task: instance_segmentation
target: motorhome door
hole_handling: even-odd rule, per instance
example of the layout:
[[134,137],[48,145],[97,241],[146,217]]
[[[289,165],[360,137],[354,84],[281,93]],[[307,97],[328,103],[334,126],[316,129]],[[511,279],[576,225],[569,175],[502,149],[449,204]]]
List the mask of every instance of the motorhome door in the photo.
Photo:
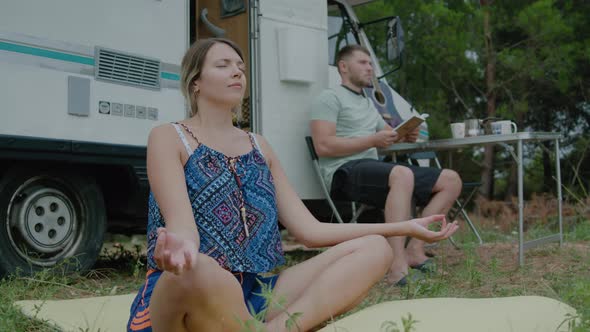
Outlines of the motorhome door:
[[288,176],[290,181],[302,199],[316,199],[323,198],[313,170],[304,137],[309,134],[309,112],[311,100],[328,86],[327,6],[325,1],[311,0],[258,0],[251,3],[251,29],[250,33],[251,47],[252,83],[253,129],[264,136],[271,144]]

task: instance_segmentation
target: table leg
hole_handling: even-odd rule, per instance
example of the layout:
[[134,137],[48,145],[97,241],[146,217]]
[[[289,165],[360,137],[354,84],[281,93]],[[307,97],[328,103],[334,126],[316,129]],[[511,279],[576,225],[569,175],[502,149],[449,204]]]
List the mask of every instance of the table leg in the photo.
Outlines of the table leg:
[[449,150],[448,153],[448,157],[449,163],[448,161],[449,169],[453,169],[453,159],[452,150]]
[[561,247],[563,244],[563,229],[562,206],[562,202],[561,173],[560,169],[559,144],[559,139],[555,139],[555,157],[556,161],[557,191],[558,206],[559,234],[559,243]]
[[524,209],[523,186],[523,178],[524,174],[523,169],[523,144],[522,140],[518,140],[517,147],[517,155],[518,159],[517,163],[518,169],[518,198],[519,220],[519,265],[522,267],[524,264],[524,237],[523,233],[524,223]]

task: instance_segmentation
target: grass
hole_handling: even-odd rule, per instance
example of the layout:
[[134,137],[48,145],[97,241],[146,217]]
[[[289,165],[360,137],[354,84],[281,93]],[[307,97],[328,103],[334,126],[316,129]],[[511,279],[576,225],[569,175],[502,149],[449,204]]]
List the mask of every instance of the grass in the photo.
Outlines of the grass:
[[[517,233],[498,233],[494,227],[483,228],[482,234],[485,244],[480,246],[475,244],[475,237],[465,227],[457,237],[457,242],[464,244],[461,250],[455,250],[447,242],[433,249],[440,272],[417,285],[412,285],[406,289],[393,288],[383,282],[375,286],[364,301],[354,311],[383,301],[440,297],[483,298],[528,295],[537,295],[556,299],[568,304],[576,309],[581,323],[571,331],[590,331],[590,224],[587,219],[565,226],[565,245],[560,247],[556,244],[551,244],[526,251],[524,267],[520,268],[518,264]],[[534,237],[546,235],[546,231],[532,227],[530,233],[536,233]]]
[[[482,235],[486,243],[482,246],[476,245],[473,236],[465,226],[455,238],[463,245],[462,250],[454,250],[447,241],[432,249],[440,272],[422,282],[403,289],[392,287],[382,281],[373,287],[366,298],[353,312],[382,301],[436,297],[461,297],[470,298],[533,295],[545,296],[565,302],[576,309],[580,318],[580,325],[570,330],[577,332],[590,330],[590,224],[587,219],[578,219],[565,227],[565,243],[563,247],[551,244],[527,251],[524,268],[517,267],[517,233],[499,229],[494,223],[483,221]],[[109,250],[103,253],[93,270],[84,274],[65,274],[57,267],[51,271],[44,271],[32,277],[14,276],[0,282],[0,331],[28,332],[33,331],[57,331],[45,322],[25,317],[11,304],[15,301],[29,299],[63,299],[133,293],[137,291],[143,281],[145,258],[141,248],[130,243],[124,244],[116,243],[109,245]],[[295,264],[315,255],[317,251],[294,250],[286,254],[287,266]],[[528,235],[540,236],[553,225],[549,222],[537,226],[529,224]],[[414,325],[413,317],[408,317],[401,331],[419,331],[419,324]],[[383,330],[396,331],[400,329],[391,322],[384,322]]]
[[145,272],[141,262],[146,257],[139,255],[139,249],[128,250],[122,246],[115,246],[113,250],[102,254],[94,269],[84,274],[64,273],[60,266],[39,273],[32,277],[14,275],[0,282],[0,331],[28,332],[47,331],[59,331],[50,325],[38,320],[31,319],[23,315],[12,303],[19,300],[38,299],[44,300],[51,299],[65,299],[100,296],[132,293],[137,291],[143,281]]

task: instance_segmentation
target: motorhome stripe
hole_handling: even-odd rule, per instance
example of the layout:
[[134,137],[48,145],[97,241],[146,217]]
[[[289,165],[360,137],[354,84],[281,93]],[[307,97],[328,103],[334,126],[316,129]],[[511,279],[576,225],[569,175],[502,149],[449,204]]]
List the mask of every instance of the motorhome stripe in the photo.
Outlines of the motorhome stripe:
[[32,55],[54,59],[64,61],[77,63],[94,66],[94,58],[90,57],[87,57],[60,52],[50,50],[15,44],[3,42],[0,42],[0,50]]
[[[95,62],[93,57],[88,57],[61,52],[40,48],[4,42],[0,42],[0,51],[6,51],[42,57],[63,61],[77,63],[87,65],[94,66]],[[179,74],[161,71],[160,78],[168,80],[179,81],[180,77]]]
[[167,72],[161,72],[161,78],[165,79],[178,81],[180,80],[180,76],[178,74]]

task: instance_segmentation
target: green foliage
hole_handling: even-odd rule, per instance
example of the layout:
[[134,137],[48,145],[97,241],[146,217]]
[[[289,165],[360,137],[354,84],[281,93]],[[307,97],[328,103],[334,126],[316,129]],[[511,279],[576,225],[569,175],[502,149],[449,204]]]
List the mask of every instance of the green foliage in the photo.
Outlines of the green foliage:
[[402,330],[399,329],[396,322],[391,321],[387,321],[383,322],[380,328],[382,332],[407,332],[416,331],[415,326],[419,321],[418,321],[413,318],[411,313],[408,313],[408,317],[402,316]]
[[[487,116],[487,89],[492,89],[496,96],[496,117],[515,121],[521,131],[560,131],[564,133],[563,150],[567,159],[579,133],[587,132],[590,127],[590,31],[590,2],[547,0],[525,1],[497,0],[486,6],[480,6],[478,1],[453,0],[449,1],[429,0],[423,1],[383,0],[357,8],[359,19],[365,21],[388,15],[401,16],[405,32],[405,52],[402,70],[387,78],[395,89],[419,111],[432,115],[428,122],[431,138],[450,138],[449,123],[475,117],[482,118]],[[492,53],[488,56],[485,46],[484,25],[484,13],[489,13],[490,20]],[[494,65],[495,84],[487,88],[485,73],[488,62]],[[378,44],[383,41],[382,30],[369,30],[369,39]],[[386,71],[394,65],[386,62],[384,53],[377,49],[382,68]],[[513,184],[507,183],[509,173],[503,173],[504,188],[509,189]],[[549,165],[541,165],[542,174],[550,174]],[[549,178],[541,178],[539,182],[547,182]],[[480,171],[480,166],[471,166]]]
[[272,289],[270,285],[262,282],[257,279],[257,281],[261,287],[261,292],[256,294],[260,296],[265,300],[265,304],[262,310],[254,315],[252,319],[244,321],[237,319],[241,327],[241,331],[246,332],[259,332],[266,331],[263,322],[268,312],[272,310],[279,310],[287,314],[288,318],[284,324],[288,331],[302,331],[298,323],[298,319],[302,316],[302,312],[291,313],[287,311],[287,302],[285,297],[280,297],[276,298],[272,293]]
[[[65,261],[50,269],[44,270],[30,277],[22,275],[18,270],[16,274],[0,280],[0,331],[31,332],[59,331],[59,330],[38,317],[31,319],[23,315],[18,308],[12,304],[16,301],[34,299],[42,300],[101,296],[135,292],[144,280],[145,271],[141,265],[145,260],[145,255],[141,255],[139,248],[128,249],[119,243],[115,243],[110,250],[104,250],[97,263],[94,270],[82,275],[78,273],[66,273],[66,267],[70,262]],[[85,328],[79,331],[99,331],[95,328],[96,322],[88,321]],[[42,306],[37,307],[37,312],[41,310]]]
[[565,241],[590,241],[590,222],[586,221],[582,220],[576,223],[572,223],[573,231],[569,233],[565,234]]
[[[382,1],[359,8],[359,15],[362,20],[388,15],[397,15],[401,17],[405,32],[405,46],[404,63],[401,71],[388,78],[399,93],[420,111],[431,114],[429,124],[432,137],[449,137],[448,123],[462,119],[464,114],[475,111],[476,97],[482,94],[469,88],[473,80],[481,80],[483,76],[476,58],[466,56],[466,52],[482,48],[482,42],[477,36],[479,30],[473,28],[480,15],[472,4],[459,1],[445,3],[440,1]],[[389,69],[387,64],[382,60],[382,66]],[[374,42],[381,40],[375,37]]]
[[572,150],[561,163],[562,165],[562,178],[565,188],[565,195],[578,202],[583,202],[589,198],[590,198],[590,168],[586,165],[590,165],[590,135],[586,134],[580,136],[573,142]]

